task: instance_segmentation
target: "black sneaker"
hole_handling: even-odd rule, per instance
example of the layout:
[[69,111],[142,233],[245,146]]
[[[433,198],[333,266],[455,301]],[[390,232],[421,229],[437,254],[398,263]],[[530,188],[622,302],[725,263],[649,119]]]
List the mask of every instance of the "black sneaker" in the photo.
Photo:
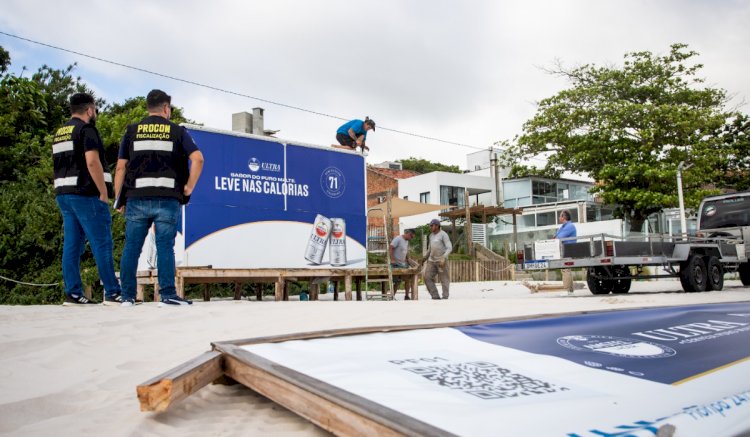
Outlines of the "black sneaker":
[[123,302],[122,297],[120,292],[118,292],[110,296],[105,296],[103,303],[103,305],[108,306],[119,305]]
[[190,300],[186,300],[178,296],[176,296],[166,299],[162,299],[159,305],[160,307],[167,306],[187,306],[192,305],[193,302]]
[[63,306],[86,305],[97,305],[100,303],[87,298],[83,295],[75,294],[66,294],[65,301],[63,302]]

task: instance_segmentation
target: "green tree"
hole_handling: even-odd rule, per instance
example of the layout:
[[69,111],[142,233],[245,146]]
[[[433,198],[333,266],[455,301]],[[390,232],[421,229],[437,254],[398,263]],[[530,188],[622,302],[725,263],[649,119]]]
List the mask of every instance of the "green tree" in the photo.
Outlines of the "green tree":
[[[23,282],[39,284],[61,283],[62,221],[55,201],[51,147],[52,132],[69,118],[68,97],[75,92],[92,92],[79,77],[73,77],[74,65],[60,70],[44,66],[29,78],[20,77],[6,72],[11,59],[5,50],[0,47],[0,276]],[[108,107],[103,100],[97,100],[101,109],[97,124],[105,143],[105,151],[111,172],[114,168],[120,139],[126,125],[137,121],[146,115],[145,98],[137,97]],[[63,298],[62,287],[36,287],[0,279],[0,304],[22,304],[59,303]],[[92,254],[87,250],[81,258],[82,279],[86,287],[98,284],[98,274]],[[124,240],[124,222],[121,214],[113,214],[114,261],[118,262]],[[175,108],[172,119],[178,123],[185,121],[180,108]]]
[[419,173],[427,173],[437,171],[456,173],[462,173],[456,165],[447,165],[419,158],[411,157],[406,159],[403,159],[396,161],[401,163],[404,170],[408,170],[415,171]]
[[679,162],[692,163],[693,167],[683,173],[686,205],[695,207],[702,197],[715,191],[704,189],[708,184],[717,180],[723,162],[721,141],[715,132],[724,126],[729,116],[723,109],[727,99],[725,90],[701,86],[704,80],[697,76],[703,65],[690,63],[698,54],[683,44],[673,44],[668,55],[658,56],[646,51],[625,54],[622,68],[587,65],[568,70],[558,65],[552,72],[569,80],[572,87],[539,102],[536,115],[524,124],[523,133],[509,148],[508,154],[515,162],[536,155],[548,156],[547,168],[586,173],[598,182],[594,189],[606,203],[620,205],[624,216],[629,217],[632,231],[640,231],[646,216],[663,208],[677,205],[676,173]]
[[721,129],[719,136],[723,140],[717,153],[723,154],[726,158],[720,170],[720,179],[719,183],[721,187],[734,189],[740,191],[750,189],[750,118],[747,114],[736,113],[732,118],[730,122]]

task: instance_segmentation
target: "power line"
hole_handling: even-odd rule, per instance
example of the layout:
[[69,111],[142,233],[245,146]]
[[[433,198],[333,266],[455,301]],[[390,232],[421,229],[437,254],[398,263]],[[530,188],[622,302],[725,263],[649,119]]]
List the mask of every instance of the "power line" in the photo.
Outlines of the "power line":
[[[345,121],[349,119],[342,117],[287,104],[237,92],[202,83],[189,80],[118,62],[53,45],[34,40],[5,32],[0,31],[0,34],[13,38],[54,49],[125,68],[184,83],[228,94],[255,100],[269,104],[330,118]],[[384,130],[400,134],[414,137],[468,148],[478,150],[487,150],[487,147],[482,147],[456,142],[404,131],[386,127],[379,126],[378,129]]]

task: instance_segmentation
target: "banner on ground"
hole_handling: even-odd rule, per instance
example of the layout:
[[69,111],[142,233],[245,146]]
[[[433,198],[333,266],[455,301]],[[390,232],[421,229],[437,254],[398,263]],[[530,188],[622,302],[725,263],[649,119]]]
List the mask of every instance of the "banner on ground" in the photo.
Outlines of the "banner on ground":
[[331,399],[358,400],[361,405],[379,405],[378,410],[391,423],[424,424],[446,434],[481,436],[512,435],[561,435],[575,437],[630,436],[655,436],[661,427],[675,427],[679,436],[742,435],[750,431],[750,302],[622,311],[467,326],[365,334],[241,346],[250,353],[272,362],[275,369],[289,369],[320,382]]

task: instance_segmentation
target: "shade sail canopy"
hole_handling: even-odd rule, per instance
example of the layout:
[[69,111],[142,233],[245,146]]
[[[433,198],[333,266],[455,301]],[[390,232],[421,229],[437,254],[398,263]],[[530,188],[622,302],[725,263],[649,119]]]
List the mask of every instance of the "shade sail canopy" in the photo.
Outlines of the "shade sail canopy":
[[[403,217],[410,216],[454,208],[453,206],[447,205],[426,204],[402,199],[394,196],[391,200],[391,217]],[[383,203],[369,207],[368,208],[368,215],[371,217],[382,217],[386,214],[387,205],[384,201]]]

